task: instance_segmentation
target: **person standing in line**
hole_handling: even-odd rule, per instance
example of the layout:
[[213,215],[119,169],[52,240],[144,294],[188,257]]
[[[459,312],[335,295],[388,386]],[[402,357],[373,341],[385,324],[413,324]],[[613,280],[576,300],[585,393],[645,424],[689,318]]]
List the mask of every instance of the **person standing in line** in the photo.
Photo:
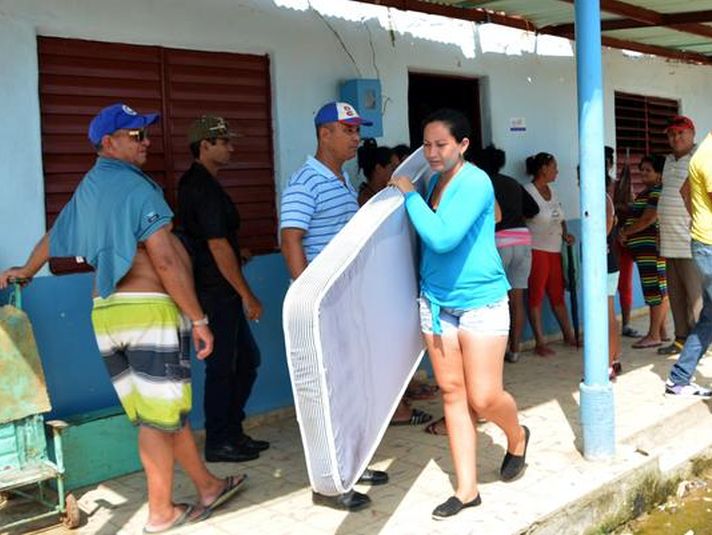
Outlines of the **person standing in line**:
[[424,153],[435,174],[430,180],[425,198],[418,193],[408,177],[393,177],[391,183],[404,194],[406,210],[422,242],[420,268],[421,290],[420,307],[421,329],[443,398],[445,418],[456,475],[456,493],[433,510],[432,517],[437,520],[448,518],[467,508],[480,505],[482,500],[478,491],[476,463],[476,422],[479,415],[499,426],[507,436],[507,452],[500,468],[500,476],[503,481],[512,481],[523,473],[530,434],[528,427],[520,425],[515,400],[503,389],[503,366],[510,320],[507,294],[509,286],[495,242],[495,198],[491,182],[486,173],[463,159],[469,144],[470,129],[466,118],[458,112],[444,109],[435,112],[424,120]]
[[667,337],[665,325],[669,308],[666,278],[666,263],[659,250],[659,232],[657,208],[661,190],[661,175],[665,159],[660,156],[650,155],[642,157],[639,167],[646,188],[638,194],[628,207],[628,219],[619,233],[619,240],[634,254],[646,303],[650,314],[648,333],[631,346],[637,349],[644,349],[660,346]]
[[606,220],[607,242],[607,268],[608,324],[609,362],[609,380],[614,381],[622,371],[621,356],[621,336],[615,312],[615,294],[617,290],[620,274],[617,253],[615,248],[616,234],[616,219],[613,198],[608,194],[611,178],[607,172],[605,179],[606,192]]
[[524,292],[527,288],[531,267],[531,234],[524,220],[536,216],[539,212],[539,206],[518,181],[511,177],[499,173],[505,164],[506,153],[493,145],[489,145],[475,156],[475,163],[488,174],[493,184],[496,200],[501,210],[501,221],[497,222],[495,229],[495,239],[511,289],[509,293],[509,301],[511,321],[508,350],[505,354],[505,360],[515,364],[519,359],[520,343],[526,315],[524,303]]
[[[343,166],[348,161],[355,157],[360,143],[360,126],[373,124],[361,118],[354,107],[345,102],[330,102],[321,107],[314,118],[317,140],[317,150],[314,157],[308,157],[306,161],[291,177],[282,195],[280,217],[281,250],[292,279],[297,279],[313,259],[317,256],[356,213],[359,208],[357,195]],[[327,496],[316,492],[312,492],[312,503],[341,510],[356,511],[369,507],[370,496],[353,490],[337,496]],[[387,483],[388,473],[368,468],[357,482],[362,484],[379,485]]]
[[[398,158],[390,147],[378,146],[374,138],[366,138],[358,149],[357,154],[358,167],[363,173],[366,180],[359,188],[358,203],[361,208],[371,197],[386,187],[391,176],[398,164]],[[432,415],[422,410],[412,407],[406,390],[405,394],[398,405],[392,417],[390,425],[398,426],[403,425],[420,425],[432,421]]]
[[384,146],[378,146],[374,138],[366,138],[357,153],[358,167],[363,173],[366,180],[359,185],[358,196],[358,200],[359,206],[363,206],[367,201],[386,186],[393,172],[399,163],[398,157],[390,147]]
[[[633,302],[633,274],[634,258],[631,252],[617,238],[612,245],[614,249],[614,253],[618,259],[619,277],[617,289],[619,296],[622,320],[621,335],[626,337],[641,338],[642,334],[630,325],[631,313]],[[629,204],[632,200],[630,169],[627,160],[619,180],[614,179],[612,175],[614,164],[614,149],[609,146],[604,146],[605,157],[607,188],[609,195],[613,200],[615,212],[616,228],[613,232],[617,235],[620,226],[624,224],[627,219],[627,212]]]
[[233,151],[232,139],[235,135],[224,118],[207,115],[199,118],[191,124],[188,135],[191,153],[196,160],[180,179],[178,194],[178,212],[183,231],[193,252],[194,276],[198,296],[209,317],[215,338],[213,355],[206,363],[204,398],[205,428],[206,432],[205,457],[210,462],[242,462],[258,458],[260,452],[269,448],[269,442],[251,439],[243,430],[244,410],[255,381],[260,360],[260,354],[247,320],[258,321],[263,311],[262,305],[252,291],[242,272],[243,258],[249,258],[249,251],[240,248],[237,236],[240,224],[240,216],[232,200],[218,180],[219,171],[229,165]]
[[701,276],[702,284],[701,289],[703,305],[699,320],[689,334],[677,361],[671,370],[665,388],[666,395],[688,396],[708,399],[712,397],[712,389],[699,386],[692,381],[699,360],[704,356],[712,342],[712,134],[710,132],[690,160],[689,171],[689,178],[684,182],[680,192],[685,206],[690,212],[692,221],[691,234],[691,245],[692,255]]
[[532,264],[528,283],[530,318],[535,337],[535,354],[545,357],[555,354],[545,341],[542,319],[542,305],[545,292],[548,297],[556,318],[560,326],[565,343],[576,347],[576,339],[570,322],[567,308],[564,299],[564,282],[561,251],[563,240],[568,244],[573,244],[575,239],[573,235],[568,233],[563,209],[555,190],[548,185],[558,177],[558,165],[553,155],[541,152],[526,159],[527,173],[533,177],[533,181],[523,187],[539,205],[539,213],[526,221],[532,235]]
[[702,304],[702,280],[696,264],[692,257],[690,232],[691,218],[679,193],[682,186],[688,176],[688,170],[691,158],[695,150],[695,128],[692,120],[684,116],[675,116],[668,123],[666,131],[672,153],[666,157],[662,177],[662,190],[658,206],[658,213],[660,233],[660,255],[666,259],[666,270],[669,300],[673,318],[675,338],[671,345],[658,349],[658,354],[673,355],[680,353],[688,335],[698,320]]

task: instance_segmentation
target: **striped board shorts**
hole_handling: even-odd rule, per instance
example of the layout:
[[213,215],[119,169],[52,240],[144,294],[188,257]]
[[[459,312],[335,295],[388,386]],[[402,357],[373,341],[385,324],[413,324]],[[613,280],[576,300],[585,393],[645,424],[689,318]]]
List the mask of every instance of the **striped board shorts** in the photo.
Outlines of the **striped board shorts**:
[[182,315],[170,296],[160,293],[139,293],[117,292],[104,299],[94,298],[92,321],[98,346],[120,401],[130,421],[135,425],[143,425],[169,432],[179,431],[187,420],[192,401],[190,359],[190,322]]

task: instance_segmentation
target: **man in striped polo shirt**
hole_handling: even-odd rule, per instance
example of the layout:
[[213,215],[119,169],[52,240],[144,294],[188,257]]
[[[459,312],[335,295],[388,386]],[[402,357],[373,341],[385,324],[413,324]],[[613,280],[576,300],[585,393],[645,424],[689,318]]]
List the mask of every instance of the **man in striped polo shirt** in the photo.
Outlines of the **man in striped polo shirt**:
[[660,231],[660,254],[667,259],[667,279],[669,299],[674,323],[675,338],[671,345],[659,349],[658,354],[673,355],[680,353],[688,335],[695,325],[702,306],[701,291],[701,279],[697,268],[692,258],[690,231],[691,219],[680,195],[680,189],[688,176],[688,167],[695,148],[694,138],[695,130],[693,122],[686,116],[675,116],[669,121],[666,132],[672,151],[666,158],[662,178],[662,190],[658,205],[658,215]]
[[[315,157],[307,157],[306,162],[292,175],[286,188],[282,193],[280,226],[281,250],[292,278],[296,279],[344,226],[358,210],[357,194],[343,166],[348,161],[355,157],[360,141],[360,125],[372,124],[361,118],[353,106],[342,102],[331,102],[324,105],[317,113],[314,119],[318,144]],[[314,504],[352,511],[363,509],[369,505],[371,499],[366,495],[353,490],[338,496],[326,496],[314,492],[312,498]],[[388,477],[385,472],[367,469],[359,480],[361,484],[377,485],[387,483]]]

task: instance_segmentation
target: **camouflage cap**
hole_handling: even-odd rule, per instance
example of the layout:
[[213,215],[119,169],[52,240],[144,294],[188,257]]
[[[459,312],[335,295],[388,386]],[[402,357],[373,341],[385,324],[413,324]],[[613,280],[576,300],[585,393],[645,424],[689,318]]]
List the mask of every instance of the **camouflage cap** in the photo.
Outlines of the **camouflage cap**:
[[229,127],[229,123],[221,117],[209,115],[204,115],[192,123],[188,131],[188,135],[189,143],[195,143],[205,139],[230,138],[238,136]]

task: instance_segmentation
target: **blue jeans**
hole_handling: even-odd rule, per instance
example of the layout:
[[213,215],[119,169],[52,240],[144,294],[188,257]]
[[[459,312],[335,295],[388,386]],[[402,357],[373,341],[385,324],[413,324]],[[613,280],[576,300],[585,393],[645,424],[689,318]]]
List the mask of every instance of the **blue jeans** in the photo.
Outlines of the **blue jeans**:
[[712,342],[712,246],[700,242],[693,239],[691,245],[693,259],[701,275],[702,285],[703,307],[698,321],[694,328],[687,338],[682,351],[679,356],[677,361],[671,370],[669,378],[675,385],[685,385],[690,383],[698,363]]

